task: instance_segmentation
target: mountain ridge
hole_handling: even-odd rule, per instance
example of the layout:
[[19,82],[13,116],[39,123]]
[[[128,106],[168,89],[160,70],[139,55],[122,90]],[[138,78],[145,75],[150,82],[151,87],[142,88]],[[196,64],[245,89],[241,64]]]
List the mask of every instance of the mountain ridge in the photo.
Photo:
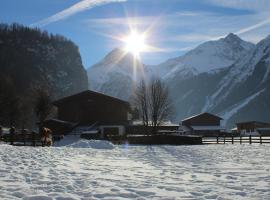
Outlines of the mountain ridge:
[[[254,119],[266,120],[270,120],[265,113],[255,102],[259,102],[263,105],[268,104],[263,102],[262,99],[270,99],[269,93],[270,57],[268,52],[270,51],[270,35],[255,45],[244,41],[235,34],[229,34],[224,38],[213,41],[205,42],[194,49],[181,56],[170,59],[158,65],[152,66],[147,66],[142,63],[140,64],[143,68],[143,72],[147,79],[153,76],[161,77],[169,87],[172,99],[176,109],[176,116],[171,120],[175,122],[191,115],[206,111],[221,115],[225,120],[226,125],[229,127],[233,126],[234,121],[248,119],[253,118],[241,113],[252,113]],[[117,84],[113,85],[113,81],[101,84],[104,89],[96,91],[107,93],[110,90],[109,94],[127,100],[130,95],[120,88],[122,94],[118,96],[119,86],[124,85],[126,90],[133,91],[126,85],[136,85],[133,79],[124,80],[122,74],[118,71]],[[262,113],[261,117],[259,112],[253,111],[250,105],[255,107]],[[125,66],[131,67],[126,62]],[[88,74],[92,71],[90,67]]]

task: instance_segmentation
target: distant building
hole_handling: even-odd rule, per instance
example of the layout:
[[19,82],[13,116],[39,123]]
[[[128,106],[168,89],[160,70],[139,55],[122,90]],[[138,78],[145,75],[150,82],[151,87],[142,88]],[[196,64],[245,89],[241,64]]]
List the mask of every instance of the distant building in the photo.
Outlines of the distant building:
[[[127,134],[132,135],[141,135],[152,134],[153,132],[153,126],[151,125],[151,121],[150,121],[148,126],[147,127],[143,126],[143,125],[142,121],[133,121],[133,123],[127,127]],[[177,134],[179,133],[178,128],[179,130],[179,124],[174,124],[169,121],[163,123],[157,127],[155,127],[156,134]]]
[[224,133],[225,129],[225,128],[221,126],[221,122],[222,118],[218,116],[208,113],[202,113],[197,115],[181,120],[179,130],[181,130],[187,134],[197,135],[206,136],[216,136]]
[[250,135],[255,135],[253,136],[260,135],[264,136],[265,135],[270,136],[270,123],[261,122],[257,121],[248,121],[246,122],[242,122],[235,124],[237,125],[237,129],[238,133],[239,133],[243,136]]
[[83,92],[70,96],[60,99],[52,103],[57,107],[58,116],[58,120],[74,123],[81,127],[85,127],[85,131],[77,128],[83,132],[91,133],[96,131],[91,129],[95,129],[100,131],[101,135],[110,134],[121,134],[124,132],[125,126],[129,124],[130,120],[130,106],[128,102],[106,95],[92,91],[88,90]]

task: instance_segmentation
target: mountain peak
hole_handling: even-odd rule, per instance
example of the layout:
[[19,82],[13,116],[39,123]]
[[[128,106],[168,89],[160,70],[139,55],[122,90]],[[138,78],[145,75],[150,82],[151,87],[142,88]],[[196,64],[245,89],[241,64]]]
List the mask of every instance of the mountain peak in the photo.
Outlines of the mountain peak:
[[242,40],[239,36],[233,33],[229,33],[224,39],[226,40],[224,41],[229,41]]
[[116,48],[114,49],[108,53],[105,57],[105,60],[116,61],[116,60],[120,61],[118,60],[123,60],[124,58],[124,60],[128,59],[129,60],[133,59],[133,55],[131,53],[127,52],[124,50],[120,48]]

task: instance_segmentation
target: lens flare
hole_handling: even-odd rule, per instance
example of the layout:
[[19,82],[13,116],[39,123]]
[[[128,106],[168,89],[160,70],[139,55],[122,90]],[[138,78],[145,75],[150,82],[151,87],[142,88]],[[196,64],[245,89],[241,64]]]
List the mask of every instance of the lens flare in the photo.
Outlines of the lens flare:
[[124,50],[131,53],[135,56],[139,56],[141,52],[143,52],[147,50],[147,46],[145,42],[145,34],[140,34],[136,31],[132,30],[129,35],[124,38],[123,40],[125,44]]

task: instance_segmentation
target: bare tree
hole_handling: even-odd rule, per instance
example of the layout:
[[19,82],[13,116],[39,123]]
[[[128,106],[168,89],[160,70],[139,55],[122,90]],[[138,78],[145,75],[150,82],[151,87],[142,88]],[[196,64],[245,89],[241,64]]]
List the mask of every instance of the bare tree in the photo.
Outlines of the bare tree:
[[135,92],[134,103],[135,103],[135,107],[138,108],[140,117],[142,120],[144,126],[146,127],[150,125],[151,125],[154,134],[156,132],[157,128],[157,126],[161,125],[165,120],[168,120],[171,115],[173,110],[171,101],[169,97],[169,92],[168,88],[160,79],[154,78],[153,78],[148,85],[143,81],[142,80]]
[[35,96],[34,111],[39,121],[39,129],[41,130],[42,127],[45,120],[50,114],[52,110],[52,102],[51,97],[48,90],[44,87],[39,87],[37,88],[36,88],[34,92],[35,92]]
[[139,114],[139,116],[142,120],[144,126],[147,127],[149,124],[149,112],[148,91],[147,91],[148,89],[144,80],[142,80],[137,88],[135,92],[134,99],[133,98],[135,106],[138,110]]
[[172,113],[173,110],[171,101],[169,97],[169,90],[167,86],[159,79],[154,78],[150,81],[149,88],[149,111],[151,118],[151,124],[153,128],[153,132],[157,131],[156,130],[156,127],[162,124],[162,122],[163,122],[169,118]]

